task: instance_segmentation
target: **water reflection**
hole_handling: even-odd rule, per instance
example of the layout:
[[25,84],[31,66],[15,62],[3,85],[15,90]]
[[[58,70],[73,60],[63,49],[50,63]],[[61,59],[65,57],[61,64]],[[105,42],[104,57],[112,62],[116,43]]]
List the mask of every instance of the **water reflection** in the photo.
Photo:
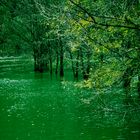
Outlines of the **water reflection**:
[[[91,99],[90,101],[86,99],[82,99],[80,94],[87,94],[86,92],[75,88],[67,82],[67,78],[62,80],[54,76],[50,77],[48,73],[41,74],[37,73],[33,73],[32,70],[28,71],[19,71],[19,68],[16,69],[11,67],[10,71],[6,71],[4,76],[3,73],[0,73],[1,78],[0,79],[0,139],[3,140],[53,140],[71,140],[75,139],[80,140],[117,140],[122,139],[127,140],[131,139],[136,140],[140,139],[140,126],[137,122],[135,123],[131,123],[132,116],[129,114],[123,115],[111,114],[115,116],[111,117],[110,118],[110,114],[104,111],[98,112],[98,108],[93,108],[97,98]],[[111,118],[114,118],[119,121],[121,120],[121,124],[118,128],[115,120],[113,125]],[[69,75],[69,81],[71,76],[71,74],[66,74]]]

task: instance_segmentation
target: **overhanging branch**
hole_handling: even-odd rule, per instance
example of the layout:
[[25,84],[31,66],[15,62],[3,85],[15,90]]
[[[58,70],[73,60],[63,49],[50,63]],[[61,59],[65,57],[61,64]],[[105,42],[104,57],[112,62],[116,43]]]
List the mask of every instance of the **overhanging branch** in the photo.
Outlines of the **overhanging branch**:
[[[72,0],[69,0],[71,3],[80,9],[85,13],[91,18],[93,23],[100,26],[110,27],[123,28],[129,29],[140,30],[140,27],[138,25],[132,26],[125,25],[121,24],[122,25],[116,24],[101,23],[96,21],[95,16],[92,15],[87,9],[76,3]],[[104,18],[106,17],[102,16],[99,18],[106,19]]]

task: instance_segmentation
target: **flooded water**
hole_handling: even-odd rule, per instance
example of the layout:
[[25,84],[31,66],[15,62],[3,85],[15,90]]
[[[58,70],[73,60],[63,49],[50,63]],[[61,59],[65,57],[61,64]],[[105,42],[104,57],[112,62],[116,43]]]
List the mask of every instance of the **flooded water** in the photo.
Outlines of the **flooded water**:
[[7,58],[3,59],[0,59],[0,140],[71,140],[75,139],[80,140],[140,140],[140,123],[137,121],[132,123],[131,116],[127,116],[127,114],[122,114],[124,115],[118,117],[117,113],[116,120],[112,123],[110,116],[104,113],[97,113],[91,106],[90,102],[82,98],[80,94],[87,94],[86,91],[81,90],[76,88],[69,83],[73,82],[71,78],[72,76],[68,73],[63,81],[58,78],[54,76],[50,77],[48,73],[41,74],[33,72],[33,67],[31,62],[27,59],[22,59]]

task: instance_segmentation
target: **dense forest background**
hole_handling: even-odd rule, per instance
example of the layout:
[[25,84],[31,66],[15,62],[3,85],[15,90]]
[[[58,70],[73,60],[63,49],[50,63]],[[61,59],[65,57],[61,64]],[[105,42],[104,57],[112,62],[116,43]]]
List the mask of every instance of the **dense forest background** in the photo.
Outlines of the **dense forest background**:
[[1,0],[0,3],[0,57],[11,56],[32,56],[34,63],[34,71],[43,73],[47,71],[51,74],[54,73],[63,77],[67,69],[71,69],[73,73],[74,78],[77,79],[82,77],[83,80],[77,84],[77,86],[92,89],[97,89],[101,90],[105,88],[112,88],[113,86],[122,87],[127,99],[133,96],[140,98],[140,4],[139,0],[123,0],[125,1],[117,0],[112,1],[108,0],[98,0],[94,1],[90,0],[52,0],[21,0],[23,1],[13,0],[9,1],[5,0]]

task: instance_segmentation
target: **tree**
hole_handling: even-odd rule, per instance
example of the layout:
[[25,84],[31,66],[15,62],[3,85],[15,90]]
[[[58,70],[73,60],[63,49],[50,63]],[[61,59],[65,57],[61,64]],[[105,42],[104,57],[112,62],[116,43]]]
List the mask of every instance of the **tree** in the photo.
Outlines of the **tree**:
[[[70,0],[70,1],[73,6],[71,13],[74,15],[73,18],[86,32],[86,37],[91,40],[92,44],[94,51],[93,55],[97,55],[95,59],[97,58],[98,63],[94,64],[95,66],[91,76],[97,85],[103,86],[104,85],[108,86],[113,84],[114,80],[111,78],[112,76],[116,79],[115,77],[123,77],[122,82],[123,80],[123,86],[127,96],[130,91],[131,79],[134,77],[139,77],[139,56],[138,58],[139,50],[139,46],[137,42],[139,37],[138,33],[140,29],[139,18],[139,10],[140,4],[138,0],[132,2],[128,1],[121,2],[123,1],[116,1],[116,0],[112,2],[108,0],[94,1],[83,0],[79,2],[77,2]],[[109,71],[113,74],[111,77],[107,74]],[[116,69],[114,70],[112,66],[115,64]],[[138,90],[139,88],[139,80],[138,82]],[[98,74],[97,78],[95,74]],[[100,57],[100,61],[98,61]],[[117,64],[119,61],[119,65]],[[81,23],[82,20],[82,25]]]

